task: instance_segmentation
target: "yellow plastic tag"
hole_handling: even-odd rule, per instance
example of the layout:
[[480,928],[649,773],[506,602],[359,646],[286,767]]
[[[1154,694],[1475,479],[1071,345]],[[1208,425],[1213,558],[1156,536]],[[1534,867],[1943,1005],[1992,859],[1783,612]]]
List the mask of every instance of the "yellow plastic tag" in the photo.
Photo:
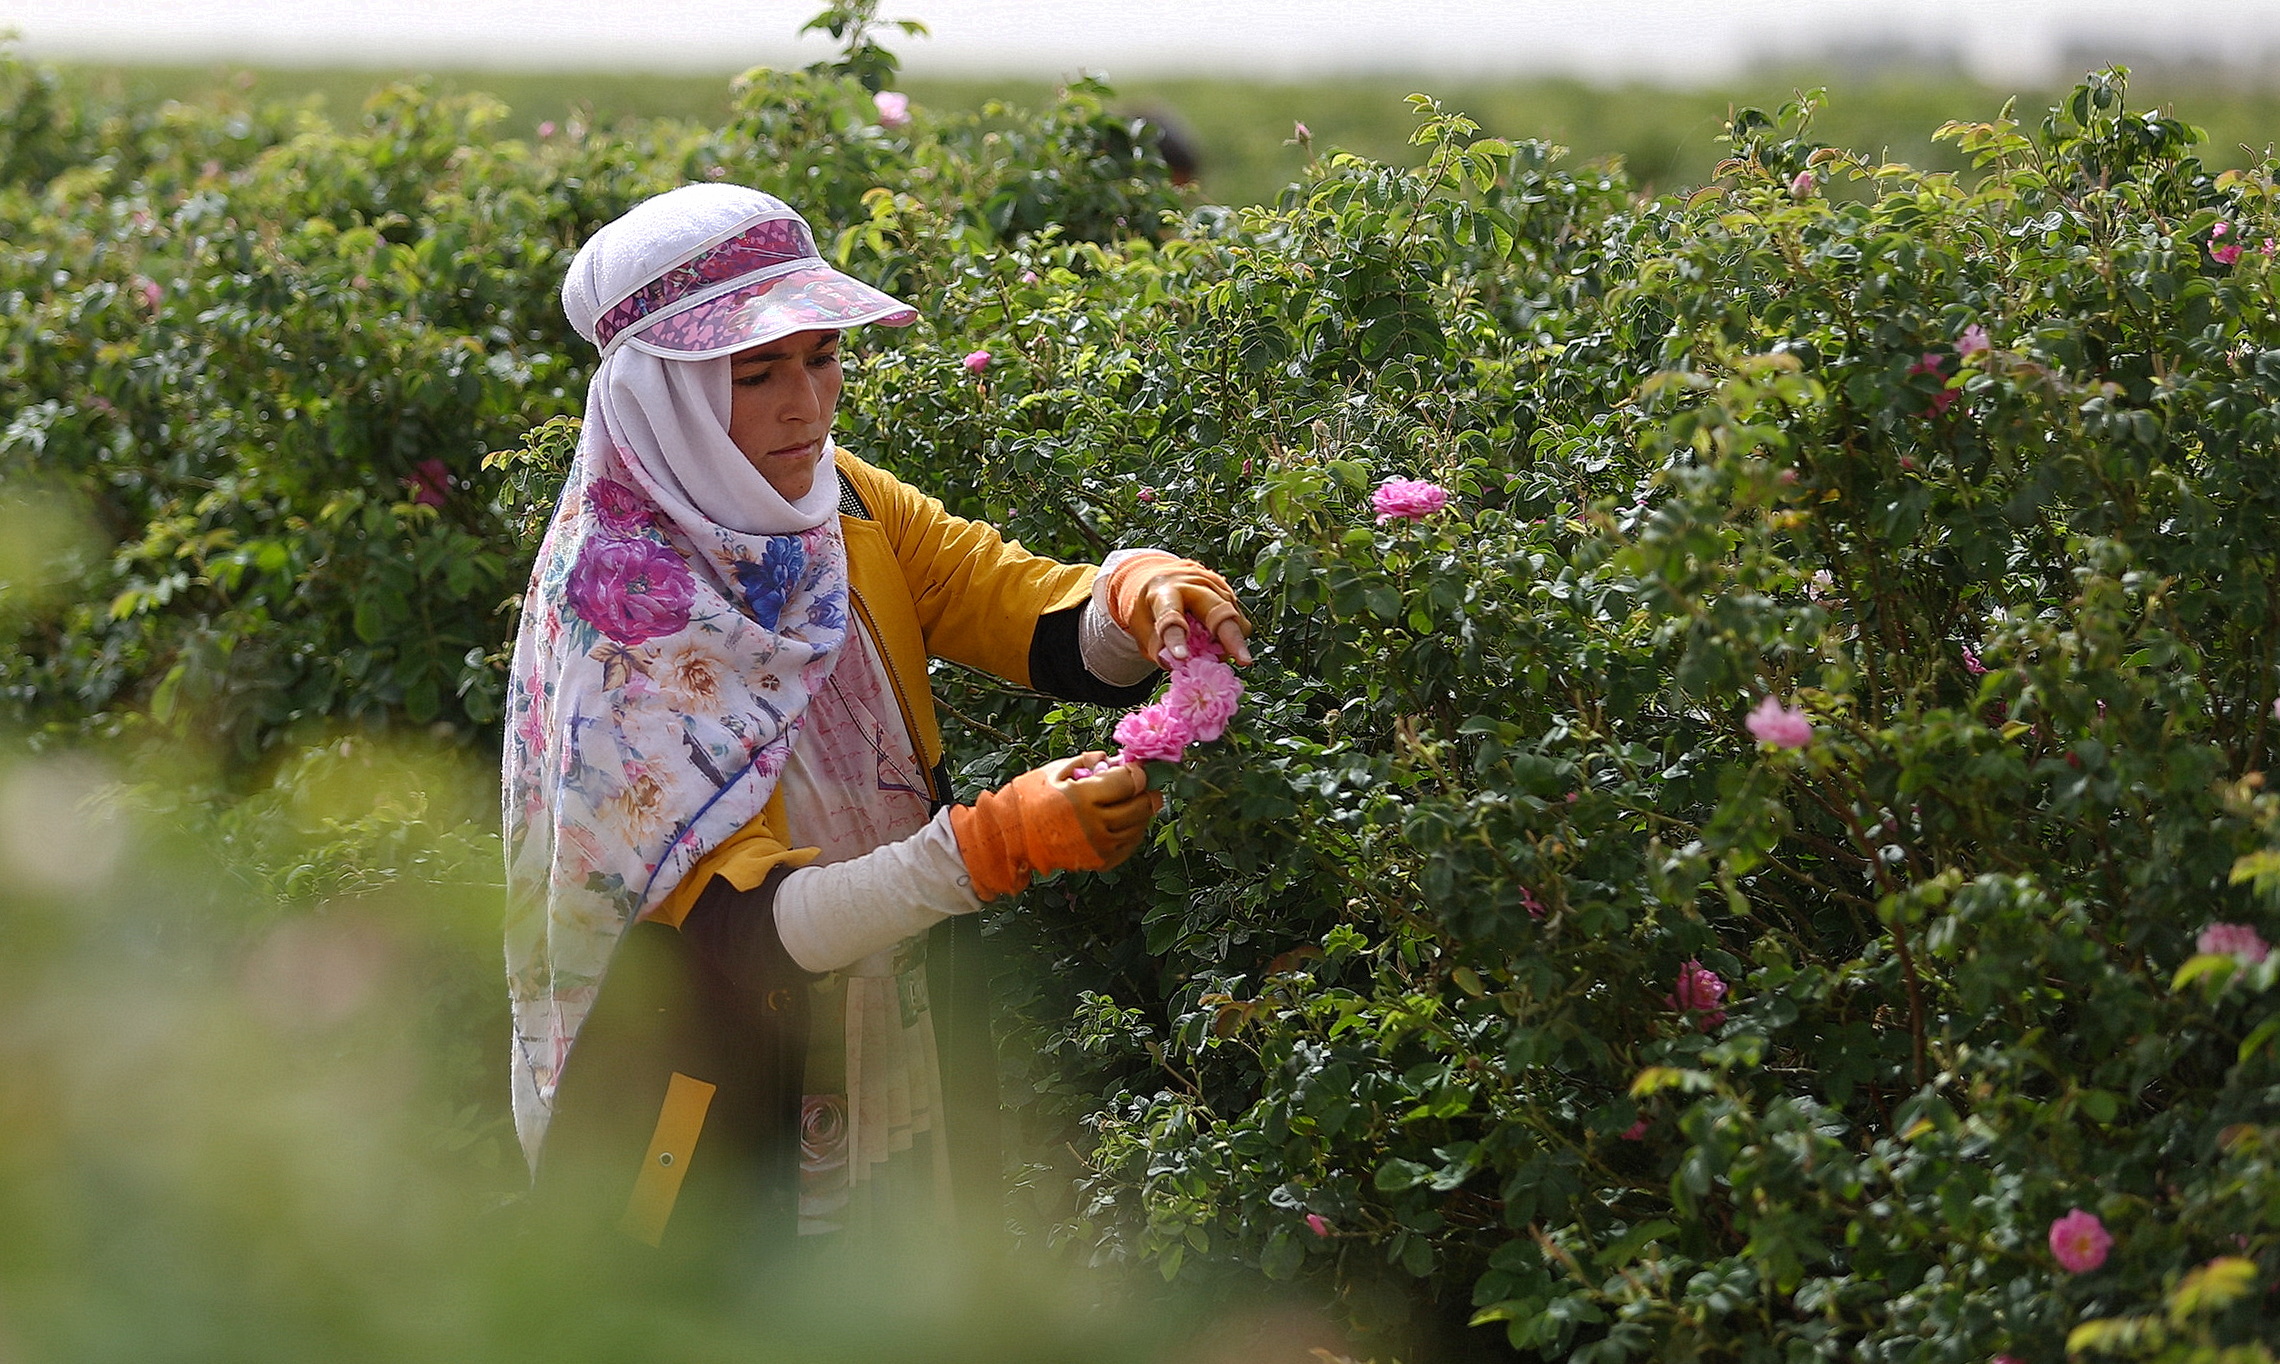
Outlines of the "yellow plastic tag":
[[619,1225],[624,1233],[655,1248],[660,1244],[717,1086],[675,1071],[670,1077],[668,1089],[647,1151]]

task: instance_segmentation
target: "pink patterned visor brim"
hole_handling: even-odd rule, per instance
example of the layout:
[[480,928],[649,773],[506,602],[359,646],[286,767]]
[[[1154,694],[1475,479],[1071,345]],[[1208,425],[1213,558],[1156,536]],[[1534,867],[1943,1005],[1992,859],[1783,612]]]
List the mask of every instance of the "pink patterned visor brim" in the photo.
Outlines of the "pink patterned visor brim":
[[[597,321],[595,341],[606,353],[619,338],[670,358],[705,358],[802,330],[827,329],[870,323],[905,326],[917,319],[915,309],[832,268],[821,257],[806,223],[794,215],[761,220],[660,275],[607,309]],[[687,307],[685,300],[731,285],[715,298]]]
[[737,288],[689,309],[655,321],[624,337],[627,344],[666,358],[687,360],[713,358],[801,331],[838,329],[867,324],[906,326],[916,321],[918,314],[912,307],[817,260],[815,264]]

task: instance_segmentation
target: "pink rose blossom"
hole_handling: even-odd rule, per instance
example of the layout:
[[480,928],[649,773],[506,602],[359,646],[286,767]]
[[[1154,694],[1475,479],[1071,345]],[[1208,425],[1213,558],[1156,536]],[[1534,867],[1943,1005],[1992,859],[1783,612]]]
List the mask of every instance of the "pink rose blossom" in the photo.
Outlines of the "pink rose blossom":
[[2052,1223],[2048,1236],[2051,1251],[2065,1270],[2077,1274],[2094,1271],[2105,1262],[2114,1239],[2096,1216],[2077,1208]]
[[1650,1127],[1649,1121],[1642,1117],[1620,1135],[1622,1140],[1631,1141],[1638,1141],[1643,1140]]
[[1330,1227],[1327,1221],[1318,1214],[1310,1213],[1305,1216],[1305,1222],[1312,1232],[1319,1238],[1327,1238],[1330,1234]]
[[2005,1353],[1999,1353],[1990,1359],[1989,1364],[2023,1364],[2023,1362]]
[[138,278],[137,287],[146,306],[155,311],[161,304],[163,297],[163,290],[159,284],[147,278]]
[[894,128],[902,126],[910,121],[908,96],[900,92],[880,91],[874,95],[874,104],[881,127]]
[[2209,251],[2213,259],[2220,264],[2231,265],[2238,261],[2243,251],[2239,243],[2220,246],[2212,246]]
[[1133,711],[1118,722],[1113,733],[1125,761],[1182,761],[1185,747],[1196,738],[1187,721],[1164,703],[1156,703]]
[[2237,923],[2217,922],[2207,926],[2198,934],[2197,949],[2201,954],[2232,956],[2248,964],[2262,963],[2269,955],[2269,947],[2252,926]]
[[2270,257],[2280,250],[2280,242],[2271,237],[2267,237],[2263,240],[2260,250],[2261,254]]
[[541,139],[548,139],[554,136],[557,130],[557,126],[552,120],[546,120],[537,125],[536,134]]
[[1789,184],[1789,191],[1793,197],[1801,200],[1811,196],[1815,187],[1815,178],[1811,169],[1799,171]]
[[1698,1029],[1705,1031],[1724,1022],[1727,1016],[1719,1005],[1729,989],[1722,978],[1702,965],[1698,960],[1691,959],[1681,967],[1674,993],[1665,997],[1665,1004],[1680,1011],[1698,1015],[1695,1021]]
[[1962,659],[1966,672],[1973,677],[1983,676],[1987,671],[1986,666],[1968,643],[1962,646]]
[[1142,503],[1152,503],[1156,500],[1157,494],[1153,488],[1145,485],[1138,490],[1137,499]]
[[1039,282],[1039,275],[1033,270],[1024,270],[1019,277],[1019,281],[1024,284],[1034,284]]
[[1769,694],[1746,717],[1745,724],[1751,735],[1761,742],[1792,750],[1805,748],[1814,740],[1814,728],[1802,710],[1785,707]]
[[415,464],[413,477],[403,481],[412,494],[414,504],[435,507],[444,506],[451,480],[448,467],[442,459],[429,459]]
[[[1191,659],[1219,660],[1225,657],[1226,652],[1216,635],[1210,632],[1199,618],[1189,611],[1184,618],[1184,628],[1186,632],[1186,645]],[[1165,668],[1175,671],[1175,681],[1177,664],[1167,660],[1159,660]],[[1241,683],[1237,683],[1239,695]]]
[[1386,481],[1372,494],[1372,505],[1377,514],[1376,520],[1381,525],[1396,519],[1418,520],[1441,511],[1447,505],[1448,493],[1446,489],[1429,481],[1394,478]]
[[1311,131],[1303,121],[1294,121],[1294,140],[1300,143],[1308,143],[1311,139]]
[[2213,224],[2210,233],[2212,239],[2222,238],[2230,232],[2230,224],[2221,220]]
[[1927,352],[1922,354],[1921,358],[1909,367],[1906,374],[1910,377],[1927,374],[1937,376],[1942,372],[1942,358],[1936,353]]
[[989,366],[992,359],[991,353],[984,349],[978,349],[965,355],[960,363],[972,373],[980,376]]
[[[1185,723],[1194,740],[1209,742],[1218,740],[1237,711],[1245,688],[1231,667],[1223,661],[1194,653],[1191,643],[1191,656],[1172,665],[1171,683],[1162,704]],[[1198,631],[1191,625],[1190,640],[1198,639]]]
[[1967,356],[1988,351],[1991,347],[1990,337],[1984,327],[1978,324],[1973,324],[1965,328],[1956,341],[1956,350],[1959,356]]
[[[1546,908],[1530,887],[1523,885],[1519,887],[1522,906],[1533,920],[1542,920],[1546,915]],[[1573,802],[1574,796],[1571,792],[1568,799]]]

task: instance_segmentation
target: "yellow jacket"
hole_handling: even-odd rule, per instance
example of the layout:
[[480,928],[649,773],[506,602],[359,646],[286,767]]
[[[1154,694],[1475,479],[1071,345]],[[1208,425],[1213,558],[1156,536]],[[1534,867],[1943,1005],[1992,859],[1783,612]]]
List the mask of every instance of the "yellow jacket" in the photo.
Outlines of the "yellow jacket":
[[[1031,553],[983,523],[952,516],[936,499],[840,449],[837,470],[868,517],[842,509],[853,608],[877,644],[930,784],[943,749],[928,682],[928,659],[942,658],[989,672],[1017,685],[1030,686],[1030,644],[1039,616],[1079,604],[1090,592],[1098,569],[1089,565],[1067,565]],[[648,917],[678,927],[716,874],[740,890],[754,890],[779,865],[798,867],[814,859],[818,850],[789,846],[779,790],[760,816],[704,857]]]

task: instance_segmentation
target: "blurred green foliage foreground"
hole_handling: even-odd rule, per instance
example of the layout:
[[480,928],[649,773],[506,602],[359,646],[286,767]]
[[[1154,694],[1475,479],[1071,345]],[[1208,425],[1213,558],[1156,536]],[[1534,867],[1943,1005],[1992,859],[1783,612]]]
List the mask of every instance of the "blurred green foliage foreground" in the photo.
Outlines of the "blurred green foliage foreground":
[[[1355,1359],[2268,1360],[2280,1222],[2280,807],[2266,787],[2280,691],[2280,347],[2272,163],[2212,174],[2188,125],[2133,104],[2115,71],[2040,109],[1935,130],[1967,170],[1922,172],[1818,133],[1819,97],[1734,116],[1711,184],[1667,197],[1420,102],[1414,169],[1327,150],[1268,207],[1189,208],[1142,129],[1080,85],[1045,105],[882,122],[862,41],[841,69],[752,73],[724,117],[501,136],[497,104],[395,88],[338,124],[286,106],[78,101],[42,68],[0,63],[0,692],[17,735],[0,784],[0,1359],[1276,1358],[1278,1301],[1323,1304]],[[1158,543],[1207,558],[1246,586],[1263,651],[1244,720],[1179,780],[1155,846],[1112,876],[1042,885],[997,914],[1013,1256],[1003,1274],[968,1256],[809,1283],[788,1269],[698,1300],[618,1252],[519,1236],[505,1104],[491,785],[503,646],[591,363],[554,304],[575,243],[644,194],[714,177],[784,193],[850,269],[917,302],[920,326],[860,338],[841,439],[1048,552]],[[942,672],[970,785],[1100,740],[1111,720]],[[1445,511],[1380,522],[1370,490],[1393,475],[1446,485]]]

